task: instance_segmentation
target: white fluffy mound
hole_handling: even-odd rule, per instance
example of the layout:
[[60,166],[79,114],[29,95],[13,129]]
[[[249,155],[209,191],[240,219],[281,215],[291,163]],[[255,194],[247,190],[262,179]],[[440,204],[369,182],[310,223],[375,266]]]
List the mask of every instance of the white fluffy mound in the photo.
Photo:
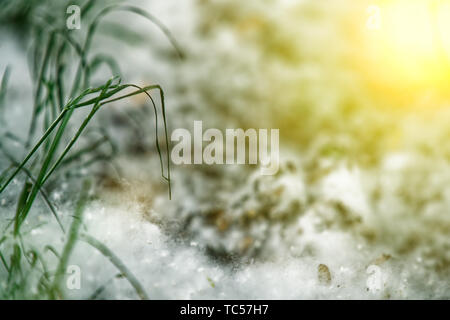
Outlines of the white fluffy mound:
[[[351,76],[334,68],[333,51],[338,56],[344,49],[334,42],[329,56],[324,44],[335,39],[334,20],[297,20],[285,15],[289,0],[274,8],[265,8],[256,1],[212,1],[200,7],[193,1],[161,1],[157,2],[135,1],[166,23],[189,55],[189,59],[180,64],[149,49],[121,47],[116,52],[129,58],[119,60],[127,82],[161,83],[166,92],[170,128],[191,128],[193,120],[204,120],[205,126],[235,128],[280,126],[282,150],[280,172],[274,176],[260,176],[257,169],[243,166],[181,166],[173,168],[173,199],[169,201],[155,154],[121,155],[117,161],[121,175],[104,168],[95,190],[95,197],[84,213],[82,230],[104,243],[123,263],[142,285],[151,299],[385,299],[450,298],[449,278],[450,274],[450,169],[446,147],[448,115],[438,115],[427,123],[413,116],[401,118],[397,129],[410,138],[404,147],[392,152],[379,139],[377,125],[385,120],[382,115],[363,109],[360,116],[348,116],[340,107],[344,100],[356,105],[367,103]],[[134,289],[105,256],[84,242],[78,241],[69,263],[81,269],[81,289],[65,290],[68,298],[138,299]],[[32,230],[22,240],[43,253],[49,244],[60,251],[66,241],[46,208],[37,206],[24,225]],[[72,222],[73,204],[60,202],[73,187],[69,181],[51,196],[59,208],[65,226]],[[300,1],[298,13],[302,17],[304,11],[322,17],[340,16],[340,6],[325,8],[310,1]],[[20,184],[18,180],[0,199],[0,214],[11,215]],[[26,56],[13,46],[1,49],[2,55],[15,60],[22,73]],[[149,32],[159,53],[169,52],[166,39],[149,27]],[[134,139],[114,126],[109,132],[126,148]],[[354,159],[373,153],[381,160],[365,166]],[[14,108],[8,119],[9,123],[17,122],[24,112]],[[11,91],[18,105],[31,104],[15,91]],[[251,31],[256,27],[266,28],[261,39]],[[270,52],[272,46],[288,43],[294,48],[281,46],[280,52]],[[12,89],[25,80],[13,76]],[[153,141],[153,128],[148,128],[148,141]],[[47,252],[49,264],[58,260]],[[129,26],[142,28],[142,23],[134,21]],[[0,268],[0,279],[6,279],[6,272]],[[221,16],[213,16],[211,12],[226,12]],[[9,221],[1,220],[1,231]],[[138,98],[129,104],[143,103]],[[290,44],[298,37],[298,45]]]
[[[305,191],[299,176],[287,174],[277,181],[276,186],[298,186],[277,197],[276,213],[269,218],[259,219],[255,217],[243,224],[240,218],[252,203],[251,199],[226,216],[230,221],[227,227],[204,216],[208,211],[206,201],[202,206],[195,204],[198,200],[175,190],[171,203],[162,195],[156,200],[158,212],[139,201],[126,201],[115,193],[91,204],[84,214],[84,230],[109,247],[125,264],[141,283],[152,299],[314,299],[443,298],[448,297],[447,274],[440,265],[446,265],[446,233],[435,228],[435,222],[445,226],[449,221],[434,218],[431,226],[429,218],[410,217],[406,214],[388,214],[367,209],[367,200],[362,192],[365,184],[360,172],[339,168],[319,182],[317,193],[320,200],[306,205]],[[67,290],[68,298],[88,298],[97,290],[96,298],[131,299],[138,297],[126,279],[117,276],[119,271],[104,256],[80,240],[69,264],[79,266],[81,271],[81,290]],[[59,249],[63,244],[63,238],[54,238],[60,233],[55,223],[32,230],[33,243],[51,244]],[[287,209],[294,199],[305,207]],[[182,210],[196,209],[188,225],[189,215]],[[250,183],[234,193],[241,195],[250,187]],[[255,202],[252,210],[259,210],[260,202]],[[389,171],[389,175],[401,174],[399,171]],[[231,254],[232,258],[223,259],[223,254]],[[420,242],[415,245],[408,243],[415,239]],[[232,192],[228,198],[239,197]],[[393,201],[387,197],[381,203]],[[283,214],[292,216],[283,220]]]
[[[402,192],[412,178],[405,175],[406,166],[391,167],[390,159],[383,170],[377,174],[338,167],[315,184],[306,188],[300,174],[287,171],[277,178],[251,176],[236,188],[213,187],[212,182],[198,175],[176,171],[175,181],[182,181],[181,175],[186,174],[191,182],[175,187],[174,200],[170,201],[161,195],[152,208],[138,202],[118,206],[119,198],[110,209],[99,203],[90,208],[88,213],[87,228],[93,235],[102,240],[122,258],[143,284],[152,298],[266,298],[271,299],[340,298],[448,298],[447,278],[446,231],[447,219],[441,215],[432,218],[411,216],[403,203],[401,211],[386,211],[385,206],[395,209],[390,187]],[[134,295],[125,280],[116,280],[104,291],[105,297],[130,298]],[[82,271],[92,275],[85,288],[92,290],[99,280],[96,270],[106,259],[99,256],[83,265]],[[381,187],[386,193],[373,206],[368,199],[373,190]],[[261,184],[259,193],[252,192],[255,182],[266,179]],[[79,247],[77,255],[82,261],[87,253]],[[439,205],[429,204],[430,209]],[[392,183],[399,178],[397,186]],[[385,185],[386,178],[391,182]]]

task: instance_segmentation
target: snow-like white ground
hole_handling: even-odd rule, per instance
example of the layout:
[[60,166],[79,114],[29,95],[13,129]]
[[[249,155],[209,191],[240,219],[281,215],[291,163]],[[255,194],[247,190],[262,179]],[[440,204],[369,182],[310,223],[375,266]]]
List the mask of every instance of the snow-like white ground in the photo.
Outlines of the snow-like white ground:
[[[89,204],[84,215],[83,230],[99,239],[119,257],[142,284],[151,299],[311,299],[448,298],[450,294],[449,281],[450,251],[448,207],[450,208],[450,168],[446,160],[430,159],[414,149],[384,154],[380,165],[364,168],[344,159],[314,158],[314,153],[295,148],[295,137],[293,133],[282,146],[280,175],[272,177],[260,177],[256,170],[231,166],[215,168],[173,167],[173,199],[168,201],[164,181],[160,179],[157,159],[152,155],[146,158],[123,155],[116,161],[123,170],[114,187],[96,186],[97,199]],[[166,90],[170,128],[190,127],[193,120],[204,120],[209,126],[230,127],[259,123],[261,127],[269,124],[277,101],[284,105],[288,104],[290,90],[271,101],[264,101],[267,87],[282,88],[282,84],[264,82],[261,77],[267,74],[288,83],[306,81],[305,101],[317,99],[317,108],[326,108],[338,100],[337,93],[342,87],[330,87],[327,95],[322,91],[329,79],[320,66],[310,63],[300,68],[299,75],[276,61],[266,65],[256,44],[244,45],[235,32],[225,26],[215,28],[213,33],[203,38],[196,35],[199,21],[220,26],[224,22],[211,16],[193,1],[135,1],[147,8],[168,26],[190,57],[186,63],[173,62],[150,48],[155,46],[164,52],[170,51],[162,35],[149,26],[149,35],[156,42],[145,49],[120,47],[118,54],[128,58],[119,61],[127,82],[160,83]],[[82,277],[81,290],[67,290],[68,298],[88,298],[98,287],[105,286],[97,298],[130,299],[138,298],[126,279],[116,277],[118,272],[110,261],[80,240],[69,263],[80,267]],[[26,82],[25,54],[6,33],[2,36],[0,70],[8,63],[13,63],[12,89]],[[51,221],[29,233],[29,240],[37,246],[49,244],[61,249],[64,240],[55,222]],[[290,22],[279,19],[283,10],[263,11],[255,1],[242,7],[242,12],[262,12],[288,29]],[[321,32],[306,23],[300,37],[330,37],[328,27]],[[37,208],[26,224],[30,226],[49,219],[42,208]],[[11,124],[24,115],[19,106],[26,98],[16,94],[18,109],[8,116]],[[72,206],[61,203],[61,215],[66,223],[70,223]],[[125,146],[130,137],[113,128],[113,132]],[[12,211],[11,203],[3,198],[0,213]],[[129,28],[146,26],[139,20],[130,20]],[[312,45],[307,47],[305,55],[320,55]],[[56,203],[64,193],[63,186],[60,194],[52,195]],[[310,169],[319,174],[312,179]],[[406,119],[405,130],[411,130]],[[7,196],[12,197],[14,186]]]

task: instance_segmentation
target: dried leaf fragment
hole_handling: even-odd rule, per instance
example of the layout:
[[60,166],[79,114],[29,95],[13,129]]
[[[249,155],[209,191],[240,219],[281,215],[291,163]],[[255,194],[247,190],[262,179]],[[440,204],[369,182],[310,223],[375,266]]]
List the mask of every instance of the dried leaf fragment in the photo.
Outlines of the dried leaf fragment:
[[319,264],[318,269],[318,279],[321,284],[330,284],[332,279],[330,271],[328,267],[324,264]]

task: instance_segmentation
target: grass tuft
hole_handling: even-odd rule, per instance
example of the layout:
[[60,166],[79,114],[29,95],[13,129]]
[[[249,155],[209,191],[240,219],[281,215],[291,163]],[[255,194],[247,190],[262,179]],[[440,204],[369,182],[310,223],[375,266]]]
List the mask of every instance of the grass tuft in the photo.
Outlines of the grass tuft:
[[[29,59],[31,76],[34,83],[34,95],[31,120],[25,140],[9,130],[0,131],[0,152],[9,165],[0,169],[0,196],[15,181],[23,183],[17,202],[14,217],[7,223],[0,240],[0,266],[7,275],[6,284],[0,290],[0,298],[8,299],[23,298],[40,298],[61,299],[65,297],[62,283],[70,257],[79,239],[85,241],[109,259],[120,271],[119,276],[128,280],[140,298],[148,300],[148,295],[137,279],[116,255],[102,243],[85,233],[79,235],[84,209],[89,200],[88,194],[89,186],[85,184],[80,188],[80,195],[70,227],[66,233],[57,208],[52,202],[49,193],[49,185],[57,184],[75,168],[89,165],[99,161],[110,160],[115,154],[117,149],[113,140],[104,129],[92,127],[92,123],[98,111],[108,104],[126,99],[144,93],[152,105],[155,116],[155,140],[161,168],[161,176],[168,184],[168,194],[171,199],[170,157],[164,91],[158,84],[141,87],[134,84],[121,84],[120,69],[114,57],[103,52],[90,57],[91,46],[99,25],[104,17],[112,12],[123,11],[136,14],[148,20],[161,30],[173,47],[180,59],[184,57],[179,45],[164,24],[151,14],[137,7],[129,5],[114,5],[98,10],[97,15],[91,15],[97,8],[95,1],[89,0],[82,6],[83,17],[91,18],[84,38],[73,36],[62,24],[50,23],[52,14],[27,15],[34,41]],[[49,244],[38,250],[29,240],[30,230],[24,231],[25,222],[36,203],[39,194],[67,238],[61,253]],[[5,128],[4,117],[10,68],[6,68],[0,86],[0,125]],[[103,64],[111,70],[112,77],[101,85],[91,86],[91,79]],[[158,107],[151,94],[156,91],[159,96],[165,142],[165,151],[160,145],[158,133],[159,129]],[[34,13],[37,6],[44,7],[36,2],[19,1],[15,5],[9,4],[5,9],[18,11],[21,6]],[[8,149],[8,140],[22,146],[25,156],[18,162]],[[88,108],[88,113],[79,124],[74,115]],[[111,154],[104,154],[103,146],[110,145]],[[76,57],[76,73],[70,73]],[[105,286],[99,288],[91,297],[96,297]],[[102,136],[98,139],[91,139],[95,132]],[[87,140],[83,146],[79,146],[81,139]],[[56,259],[56,268],[51,266]]]

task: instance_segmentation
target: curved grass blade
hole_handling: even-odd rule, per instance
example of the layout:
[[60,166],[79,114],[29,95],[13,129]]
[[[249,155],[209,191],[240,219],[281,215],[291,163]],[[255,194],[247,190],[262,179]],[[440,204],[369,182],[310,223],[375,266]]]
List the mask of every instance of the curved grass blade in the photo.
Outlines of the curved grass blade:
[[81,234],[80,239],[91,245],[99,251],[106,257],[110,260],[112,264],[116,266],[123,275],[129,282],[133,287],[138,295],[142,300],[150,300],[145,290],[137,279],[133,274],[113,252],[109,248],[99,241],[93,237],[86,234]]
[[61,291],[60,283],[67,268],[67,264],[76,242],[78,238],[79,231],[82,221],[84,211],[88,198],[88,194],[90,187],[90,183],[87,179],[84,183],[75,211],[74,218],[70,227],[67,240],[60,258],[56,271],[54,281],[51,287],[52,288],[49,294],[51,299],[60,298],[63,296],[62,289]]

